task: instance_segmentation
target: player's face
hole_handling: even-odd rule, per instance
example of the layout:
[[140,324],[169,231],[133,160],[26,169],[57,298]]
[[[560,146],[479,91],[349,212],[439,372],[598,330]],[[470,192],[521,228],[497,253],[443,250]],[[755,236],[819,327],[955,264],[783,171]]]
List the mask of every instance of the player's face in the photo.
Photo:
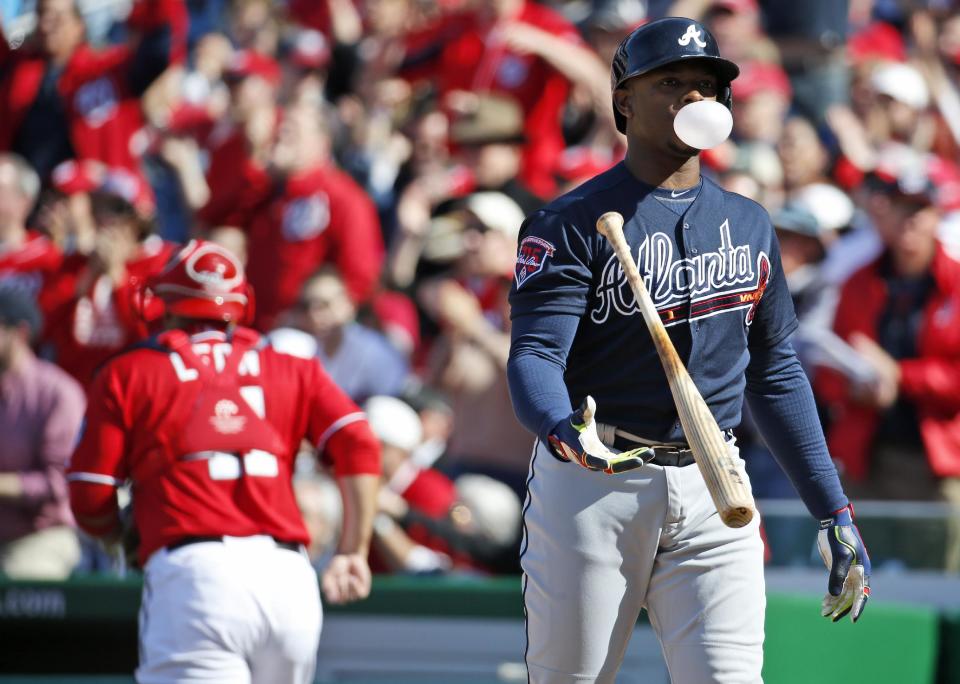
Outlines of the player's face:
[[664,151],[688,157],[696,151],[679,140],[673,129],[673,119],[682,107],[692,102],[703,100],[716,100],[718,92],[718,79],[709,65],[701,62],[691,61],[670,64],[628,81],[615,94],[617,105],[627,118],[626,133],[631,145],[643,147],[652,151]]

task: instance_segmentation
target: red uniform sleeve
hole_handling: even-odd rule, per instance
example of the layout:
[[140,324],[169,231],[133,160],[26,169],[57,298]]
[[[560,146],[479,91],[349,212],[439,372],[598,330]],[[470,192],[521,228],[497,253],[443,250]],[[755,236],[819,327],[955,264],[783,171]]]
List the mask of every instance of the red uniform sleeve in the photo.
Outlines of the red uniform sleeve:
[[337,240],[331,257],[343,278],[347,290],[354,302],[361,303],[370,298],[381,274],[384,258],[384,248],[378,215],[374,204],[361,188],[344,175],[339,184],[338,192],[331,196],[331,222],[335,223]]
[[308,395],[308,439],[316,445],[319,456],[333,463],[335,473],[338,477],[363,474],[380,474],[380,455],[379,444],[369,427],[364,413],[329,377],[316,360],[303,360],[309,367],[305,384]]
[[82,437],[74,452],[67,470],[72,510],[80,527],[92,535],[103,536],[115,527],[117,506],[115,488],[127,479],[128,472],[125,460],[126,440],[125,420],[123,416],[120,385],[112,367],[108,366],[97,377],[88,395],[88,405]]

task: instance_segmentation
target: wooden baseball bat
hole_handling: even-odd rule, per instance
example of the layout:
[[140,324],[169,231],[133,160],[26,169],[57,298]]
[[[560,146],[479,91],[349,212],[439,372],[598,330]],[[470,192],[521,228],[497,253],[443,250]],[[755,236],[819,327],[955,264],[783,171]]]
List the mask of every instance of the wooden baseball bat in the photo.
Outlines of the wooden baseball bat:
[[735,528],[748,524],[754,516],[755,505],[749,485],[745,482],[741,471],[731,454],[717,423],[675,349],[641,277],[623,233],[624,218],[617,212],[606,212],[597,221],[597,229],[611,245],[632,289],[663,366],[687,441],[722,520],[727,526]]

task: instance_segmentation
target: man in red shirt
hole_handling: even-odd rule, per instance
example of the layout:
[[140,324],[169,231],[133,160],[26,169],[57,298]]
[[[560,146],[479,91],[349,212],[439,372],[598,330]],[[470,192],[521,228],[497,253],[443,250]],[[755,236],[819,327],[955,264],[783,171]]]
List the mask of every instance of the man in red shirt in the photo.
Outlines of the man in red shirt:
[[54,244],[38,233],[27,228],[26,221],[36,200],[40,185],[39,177],[21,156],[9,153],[0,153],[0,288],[13,288],[24,292],[36,301],[57,270],[61,262],[61,256]]
[[92,221],[96,227],[93,251],[89,254],[74,254],[65,259],[53,285],[46,292],[44,298],[48,312],[46,341],[51,346],[56,362],[87,388],[90,384],[98,367],[113,355],[144,337],[147,331],[137,294],[147,278],[161,270],[175,250],[175,246],[152,234],[153,222],[141,200],[145,187],[136,176],[119,169],[108,170],[100,187],[91,194]]
[[140,0],[135,3],[126,24],[131,31],[140,32],[138,41],[95,51],[86,41],[84,23],[74,0],[40,0],[37,5],[37,32],[22,48],[12,50],[4,40],[0,45],[0,148],[20,152],[45,180],[57,164],[69,158],[96,159],[140,175],[135,136],[144,123],[139,97],[170,63],[184,57],[187,16],[182,0]]
[[352,300],[357,304],[369,298],[380,276],[384,250],[376,208],[371,200],[347,174],[334,167],[329,155],[329,144],[321,114],[313,106],[299,105],[285,110],[272,155],[271,169],[276,179],[272,188],[253,212],[249,220],[238,224],[247,228],[249,240],[249,279],[257,294],[256,329],[269,330],[279,315],[294,305],[307,278],[327,262],[335,265]]
[[131,480],[136,531],[141,539],[138,556],[145,573],[140,623],[141,661],[136,674],[139,682],[225,681],[312,682],[322,615],[317,580],[302,545],[310,541],[291,487],[294,461],[302,440],[307,438],[332,465],[343,495],[344,523],[338,550],[321,580],[327,600],[338,603],[367,597],[371,580],[367,557],[380,470],[379,448],[362,412],[332,383],[316,362],[283,354],[266,345],[258,333],[241,325],[251,314],[250,292],[241,264],[232,254],[212,243],[192,240],[148,286],[164,305],[165,332],[115,358],[101,370],[91,390],[85,430],[68,470],[72,508],[79,525],[90,534],[110,542],[122,532],[115,487]]
[[210,161],[205,177],[210,197],[198,213],[199,220],[209,228],[225,225],[240,225],[247,217],[252,205],[270,191],[270,178],[266,169],[280,113],[276,100],[282,77],[280,65],[271,57],[249,50],[241,50],[233,55],[224,76],[230,88],[231,102],[227,116],[200,126],[196,133],[200,144],[206,151]]

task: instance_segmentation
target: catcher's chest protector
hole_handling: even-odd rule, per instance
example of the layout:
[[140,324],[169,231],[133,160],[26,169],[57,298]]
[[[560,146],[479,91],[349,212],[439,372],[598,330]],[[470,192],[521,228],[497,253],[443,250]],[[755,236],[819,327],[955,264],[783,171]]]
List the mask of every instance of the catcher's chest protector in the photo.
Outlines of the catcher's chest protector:
[[284,442],[273,426],[255,412],[240,393],[241,379],[238,372],[244,355],[253,345],[252,341],[235,336],[231,341],[231,351],[225,358],[222,369],[218,372],[214,365],[213,357],[201,357],[194,353],[188,336],[174,333],[164,340],[171,349],[179,354],[186,367],[197,370],[200,387],[193,404],[175,438],[173,451],[180,456],[210,452],[237,453],[256,450],[278,455],[286,451]]

